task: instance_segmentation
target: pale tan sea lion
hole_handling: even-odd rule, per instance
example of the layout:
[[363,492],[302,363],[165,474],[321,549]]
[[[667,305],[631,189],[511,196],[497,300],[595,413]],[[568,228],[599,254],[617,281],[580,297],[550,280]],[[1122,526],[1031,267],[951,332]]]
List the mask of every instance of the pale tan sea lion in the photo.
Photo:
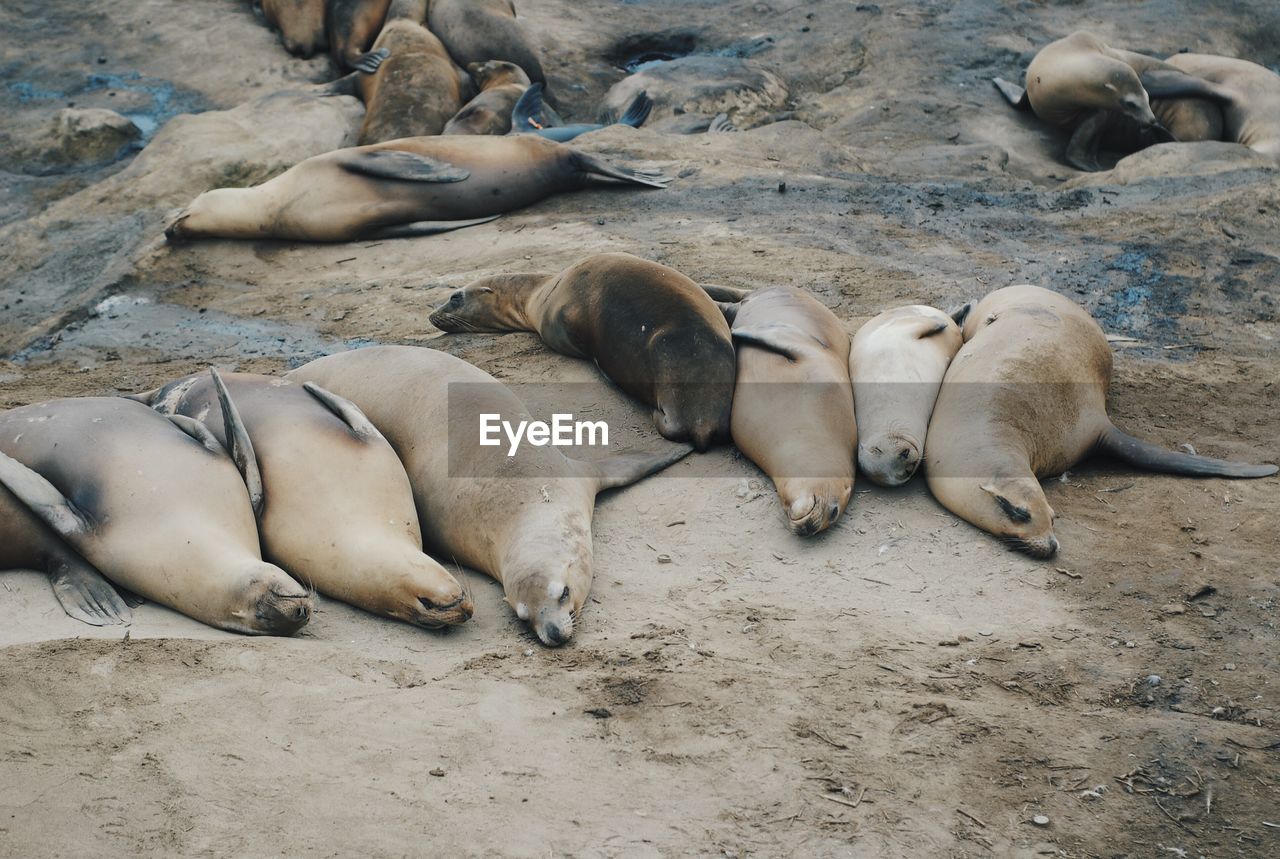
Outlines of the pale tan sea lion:
[[382,29],[391,0],[325,0],[325,25],[332,61],[342,70],[355,70],[370,73],[375,71],[386,55],[370,49]]
[[1204,98],[1225,103],[1231,96],[1224,88],[1184,72],[1163,61],[1134,52],[1112,48],[1090,33],[1080,31],[1054,42],[1039,51],[1026,70],[1026,91],[997,77],[996,85],[1010,102],[1020,108],[1030,107],[1039,118],[1052,125],[1074,129],[1066,151],[1066,162],[1084,171],[1099,171],[1096,155],[1099,142],[1109,123],[1122,116],[1144,129],[1154,129],[1164,142],[1174,139],[1153,113],[1150,99]]
[[672,268],[623,253],[594,254],[557,274],[502,275],[480,279],[453,293],[429,318],[433,325],[447,332],[534,330],[557,353],[593,360],[604,374],[629,395],[654,408],[654,422],[665,438],[678,441],[691,440],[700,452],[728,435],[735,376],[735,354],[728,324],[712,300],[693,281]]
[[480,445],[479,415],[496,414],[508,421],[529,420],[528,409],[510,390],[483,371],[442,351],[406,346],[383,346],[355,350],[318,359],[288,374],[289,379],[312,382],[354,401],[397,450],[413,487],[426,546],[435,554],[480,570],[502,583],[507,601],[545,644],[556,647],[569,639],[592,584],[591,522],[596,495],[603,490],[624,486],[671,464],[691,451],[687,445],[670,446],[665,452],[626,454],[589,462],[570,459],[553,446],[525,446],[512,458],[505,445]]
[[187,418],[166,419],[138,403],[120,398],[82,398],[58,400],[0,412],[0,482],[23,504],[30,515],[56,532],[75,552],[114,583],[210,625],[241,633],[291,635],[311,617],[312,595],[280,569],[261,560],[253,509],[243,479],[221,446],[204,426]]
[[736,446],[772,478],[792,531],[803,536],[819,533],[835,523],[850,499],[854,483],[855,457],[858,436],[849,369],[850,340],[833,313],[805,291],[789,287],[753,290],[737,304],[721,304],[732,325],[732,335],[737,347],[737,377],[731,417],[732,438]]
[[487,61],[483,63],[472,63],[467,69],[480,92],[463,106],[444,126],[443,134],[481,134],[502,135],[512,131],[512,109],[531,84],[528,76],[518,65],[504,61]]
[[511,0],[430,0],[427,16],[428,28],[442,40],[459,66],[466,68],[472,64],[495,60],[511,62],[522,68],[533,83],[546,83],[539,52],[516,16],[515,8]]
[[501,137],[419,137],[330,152],[307,159],[261,185],[245,189],[224,188],[200,194],[164,232],[171,242],[199,238],[278,239],[333,241],[432,234],[475,224],[533,203],[555,193],[594,187],[625,185],[665,188],[668,180],[658,172],[620,167],[568,147],[527,134]]
[[881,486],[898,486],[910,480],[922,460],[929,421],[947,367],[964,342],[959,324],[970,309],[968,304],[952,315],[925,305],[909,305],[885,311],[861,326],[852,340],[849,362],[859,434],[857,461],[864,474]]
[[309,58],[327,48],[325,0],[262,0],[261,9],[268,25],[279,33],[281,42],[289,53],[304,58]]
[[1244,60],[1220,56],[1187,53],[1172,56],[1167,61],[1170,65],[1222,87],[1233,94],[1233,98],[1222,106],[1224,124],[1221,139],[1239,143],[1280,162],[1280,75],[1261,65]]
[[375,51],[385,51],[389,54],[372,74],[360,76],[358,85],[367,110],[358,140],[361,145],[421,136],[438,135],[471,95],[473,89],[471,80],[452,60],[441,41],[423,25],[404,18],[389,20],[374,44]]
[[1101,328],[1081,306],[1058,294],[1033,285],[1005,287],[986,296],[970,313],[963,328],[966,342],[947,370],[930,422],[926,444],[926,472],[930,491],[950,511],[1034,557],[1051,557],[1059,546],[1053,530],[1053,514],[1038,479],[1062,473],[1092,453],[1103,453],[1147,470],[1195,476],[1262,477],[1277,473],[1276,465],[1250,465],[1169,451],[1118,431],[1106,414],[1106,400],[1112,369],[1112,353]]
[[267,376],[234,373],[219,377],[206,373],[178,380],[137,397],[163,414],[181,414],[205,423],[225,448],[235,451],[241,442],[224,432],[224,404],[231,403],[245,429],[245,466],[256,472],[247,483],[262,490],[259,523],[264,557],[322,593],[372,612],[427,628],[460,624],[472,617],[473,603],[454,577],[422,551],[421,532],[409,480],[393,448],[354,404],[315,386]]

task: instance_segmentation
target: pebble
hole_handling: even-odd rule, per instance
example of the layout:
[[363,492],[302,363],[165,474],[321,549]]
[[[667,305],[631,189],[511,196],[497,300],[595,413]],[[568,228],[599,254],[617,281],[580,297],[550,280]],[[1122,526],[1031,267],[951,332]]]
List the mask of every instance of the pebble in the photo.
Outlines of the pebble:
[[1162,679],[1160,675],[1155,674],[1147,675],[1146,682],[1150,687],[1157,687],[1161,685]]
[[1032,818],[1033,823],[1038,826],[1048,826],[1050,822],[1050,817],[1040,814],[1042,815],[1037,815]]
[[659,554],[657,557],[657,562],[660,564],[668,564],[672,563],[672,557],[668,554]]

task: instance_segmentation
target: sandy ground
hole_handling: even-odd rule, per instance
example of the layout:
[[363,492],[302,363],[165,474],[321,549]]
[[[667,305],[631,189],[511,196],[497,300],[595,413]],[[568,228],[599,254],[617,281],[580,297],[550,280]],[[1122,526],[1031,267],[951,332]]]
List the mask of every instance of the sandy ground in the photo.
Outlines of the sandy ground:
[[[942,511],[919,482],[899,492],[859,487],[843,521],[816,540],[790,536],[767,478],[725,447],[601,500],[595,520],[596,583],[587,614],[569,647],[545,650],[516,621],[493,582],[465,571],[478,600],[473,624],[432,635],[328,601],[298,638],[250,640],[216,632],[152,604],[137,608],[132,629],[91,629],[63,616],[42,576],[20,571],[0,577],[0,855],[317,855],[1278,856],[1280,784],[1277,522],[1280,482],[1169,479],[1091,463],[1046,486],[1064,548],[1047,564],[1016,555]],[[850,323],[909,300],[951,306],[1008,283],[1033,282],[1071,294],[1120,338],[1111,413],[1125,430],[1218,456],[1277,458],[1277,367],[1280,192],[1276,172],[1236,146],[1159,147],[1088,178],[1058,163],[1063,140],[1005,107],[988,78],[1018,76],[1036,46],[1080,27],[1152,54],[1190,48],[1280,63],[1280,12],[1263,0],[1025,3],[524,0],[518,5],[546,46],[548,75],[572,117],[590,118],[636,48],[747,54],[787,84],[790,101],[770,117],[741,115],[740,135],[681,135],[615,128],[579,139],[582,148],[678,176],[669,190],[565,195],[482,227],[433,238],[327,246],[216,242],[170,250],[157,240],[166,216],[204,188],[254,182],[349,138],[361,109],[349,100],[268,94],[326,79],[326,62],[290,59],[241,2],[119,3],[16,0],[0,10],[6,152],[0,186],[0,407],[62,396],[140,390],[210,365],[271,373],[362,342],[432,344],[511,382],[564,382],[637,446],[657,439],[644,413],[579,362],[549,353],[531,335],[438,337],[425,315],[452,287],[489,272],[556,269],[592,251],[629,250],[713,283],[804,286]],[[118,101],[159,128],[146,152],[105,165],[47,170],[17,157],[65,103],[110,107]]]

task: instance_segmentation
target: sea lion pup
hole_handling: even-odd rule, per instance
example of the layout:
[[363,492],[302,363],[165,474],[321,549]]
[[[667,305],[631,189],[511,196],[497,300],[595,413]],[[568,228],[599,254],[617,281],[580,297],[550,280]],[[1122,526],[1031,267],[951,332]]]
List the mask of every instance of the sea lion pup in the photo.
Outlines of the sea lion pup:
[[[162,414],[180,414],[203,422],[246,469],[248,486],[260,488],[259,528],[264,556],[319,592],[375,613],[427,628],[461,624],[473,615],[472,601],[452,575],[422,551],[421,533],[409,480],[394,450],[354,404],[311,384],[300,385],[283,379],[251,374],[214,375],[215,371],[178,380],[136,397]],[[246,432],[243,438],[228,438],[224,430],[224,408],[236,409]]]
[[515,8],[511,0],[430,0],[427,15],[427,27],[442,40],[459,67],[467,68],[472,64],[495,60],[511,62],[522,68],[533,83],[546,83],[538,51],[533,45],[523,26],[516,18]]
[[326,13],[326,0],[262,0],[259,7],[268,25],[279,33],[281,43],[290,54],[306,59],[328,48],[325,23]]
[[501,135],[509,133],[512,128],[512,109],[530,85],[529,77],[518,65],[504,61],[488,61],[484,63],[472,63],[467,70],[480,91],[445,124],[442,134],[484,134]]
[[373,73],[387,56],[384,51],[370,49],[383,27],[392,0],[325,0],[325,23],[331,59],[340,70],[354,70]]
[[556,352],[594,361],[603,373],[627,394],[653,408],[654,423],[664,437],[676,441],[690,440],[700,452],[728,435],[735,376],[735,354],[728,324],[712,300],[693,281],[669,267],[624,253],[605,253],[583,259],[558,274],[501,275],[480,279],[457,291],[429,316],[432,324],[446,332],[534,331]]
[[242,477],[222,447],[203,425],[186,417],[165,418],[136,402],[114,397],[65,399],[0,412],[0,482],[26,507],[33,527],[42,522],[112,582],[212,626],[241,633],[287,635],[301,629],[312,613],[311,594],[277,567],[261,560],[254,512]]
[[910,480],[922,459],[929,420],[947,367],[964,342],[959,325],[971,307],[967,305],[950,315],[927,305],[908,305],[883,312],[860,327],[852,340],[849,363],[859,434],[857,464],[872,481],[886,487],[900,486]]
[[529,419],[528,409],[510,390],[486,373],[446,353],[420,347],[384,346],[355,350],[318,359],[287,374],[289,379],[314,382],[354,401],[389,440],[403,462],[414,491],[425,543],[437,554],[484,572],[502,583],[507,601],[548,647],[568,641],[590,590],[592,579],[591,519],[596,495],[603,490],[625,486],[680,459],[691,450],[687,445],[671,446],[666,452],[626,454],[588,462],[570,459],[553,446],[524,446],[511,458],[507,446],[480,445],[480,415],[495,414],[512,423]]
[[544,88],[542,84],[535,83],[528,87],[516,102],[511,111],[511,130],[515,133],[533,133],[560,142],[567,142],[585,133],[616,124],[639,128],[649,116],[654,104],[645,91],[638,92],[620,119],[610,113],[605,123],[581,123],[566,125],[557,112],[548,106],[543,100]]
[[819,533],[835,523],[850,499],[854,482],[854,462],[858,436],[849,369],[850,340],[834,314],[806,292],[789,286],[752,291],[737,304],[722,304],[737,348],[737,379],[732,408],[731,428],[734,444],[772,478],[792,531],[802,537]]
[[1224,124],[1221,139],[1239,143],[1280,162],[1280,76],[1267,68],[1249,61],[1221,56],[1185,53],[1172,56],[1167,61],[1170,65],[1229,90],[1235,96],[1222,107]]
[[359,82],[360,95],[366,106],[366,114],[359,138],[360,145],[420,136],[438,135],[472,94],[472,80],[453,62],[441,41],[423,25],[409,18],[397,16],[389,19],[374,45],[376,51],[386,51],[389,55],[371,75],[361,75]]
[[245,189],[219,189],[202,193],[166,228],[165,235],[172,242],[199,238],[282,239],[331,242],[433,234],[485,222],[502,213],[526,206],[557,192],[626,184],[665,189],[669,180],[659,172],[620,167],[560,144],[527,135],[495,137],[419,137],[333,151],[309,158],[259,186]]
[[1039,118],[1055,126],[1074,128],[1064,157],[1069,164],[1087,172],[1101,170],[1096,158],[1100,137],[1114,117],[1127,117],[1141,128],[1154,130],[1158,140],[1167,141],[1174,139],[1153,114],[1150,99],[1206,98],[1225,103],[1231,96],[1227,90],[1152,57],[1110,47],[1089,32],[1076,32],[1041,49],[1027,68],[1025,90],[996,77],[995,84],[1014,107],[1032,109]]
[[946,373],[929,426],[925,451],[928,486],[936,498],[953,513],[1034,557],[1052,557],[1059,545],[1053,531],[1053,514],[1038,479],[1062,473],[1092,453],[1107,454],[1141,468],[1172,474],[1232,477],[1262,477],[1277,473],[1275,465],[1250,465],[1169,451],[1121,432],[1106,414],[1106,400],[1112,369],[1112,354],[1102,330],[1083,308],[1061,295],[1033,285],[1005,287],[988,295],[970,312],[963,329],[966,341]]

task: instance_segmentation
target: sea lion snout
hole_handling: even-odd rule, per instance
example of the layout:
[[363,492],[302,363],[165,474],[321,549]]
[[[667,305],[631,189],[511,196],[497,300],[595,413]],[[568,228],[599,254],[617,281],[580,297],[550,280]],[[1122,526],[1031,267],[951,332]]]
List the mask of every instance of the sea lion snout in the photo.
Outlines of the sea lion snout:
[[295,633],[308,623],[314,610],[314,594],[273,565],[262,563],[256,571],[247,589],[248,604],[252,607],[252,612],[247,612],[249,631],[261,634],[288,636]]
[[436,600],[426,596],[416,597],[420,607],[416,614],[415,622],[427,628],[436,629],[464,624],[474,616],[474,604],[468,595],[464,593],[447,602]]
[[840,516],[852,493],[852,481],[846,481],[841,485],[833,486],[828,489],[816,491],[806,491],[787,501],[788,494],[784,489],[779,488],[788,516],[788,525],[791,531],[799,536],[812,536],[825,530],[833,525]]
[[887,435],[882,437],[868,439],[860,444],[858,450],[858,465],[873,482],[886,487],[894,487],[902,485],[909,481],[918,469],[922,456],[920,443],[912,438],[899,435]]

